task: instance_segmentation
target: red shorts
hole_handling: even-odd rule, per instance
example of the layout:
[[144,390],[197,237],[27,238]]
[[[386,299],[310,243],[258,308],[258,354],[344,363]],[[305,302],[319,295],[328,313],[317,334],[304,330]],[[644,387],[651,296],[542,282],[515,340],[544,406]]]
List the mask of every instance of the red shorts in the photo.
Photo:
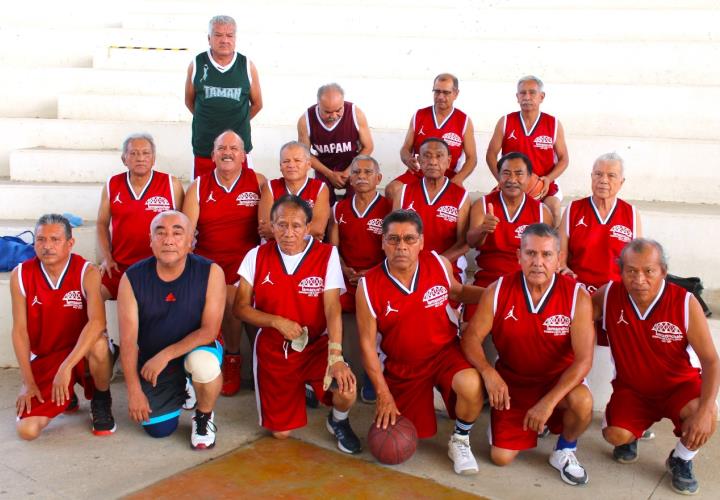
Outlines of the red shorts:
[[[215,168],[215,164],[211,157],[205,157],[195,156],[194,160],[193,179],[205,174],[212,172]],[[246,153],[246,159],[243,163],[243,168],[252,167],[252,161],[249,153]]]
[[613,391],[605,411],[606,426],[619,427],[627,430],[634,434],[636,438],[640,438],[646,429],[663,418],[668,418],[673,422],[675,435],[681,437],[681,428],[680,411],[692,400],[700,397],[701,391],[701,377],[683,383],[670,389],[662,396],[645,397],[615,381],[613,383]]
[[[523,450],[537,447],[537,432],[529,429],[523,431],[523,424],[526,413],[533,406],[555,386],[557,379],[548,383],[529,386],[512,386],[508,384],[511,406],[509,410],[501,410],[491,409],[490,424],[490,445],[497,447],[512,450]],[[562,420],[564,411],[556,407],[547,422],[550,431],[557,435],[563,431]]]
[[256,392],[260,425],[273,432],[287,431],[305,426],[307,422],[305,402],[305,383],[310,384],[321,402],[328,406],[332,406],[332,391],[323,391],[323,379],[327,368],[328,350],[328,336],[324,335],[309,343],[302,352],[295,352],[288,342],[279,341],[277,332],[266,332],[261,330],[256,337],[254,349],[254,360]]
[[[39,416],[53,418],[65,411],[70,403],[69,399],[61,406],[51,401],[53,380],[60,366],[69,354],[71,350],[63,350],[41,357],[37,357],[31,361],[31,369],[36,383],[44,400],[43,404],[36,398],[32,398],[30,412],[25,411],[20,418],[35,417]],[[92,385],[92,378],[85,376],[87,363],[83,357],[73,369],[69,386],[69,392],[73,395],[75,384],[87,381]],[[86,396],[91,395],[94,389],[94,385],[86,388]]]
[[559,187],[555,181],[553,181],[550,185],[546,194],[543,198],[543,200],[550,196],[554,196],[558,194],[559,190]]
[[437,431],[437,425],[433,401],[433,387],[437,388],[441,393],[450,417],[455,418],[456,395],[452,389],[452,380],[456,373],[472,367],[462,353],[459,342],[452,342],[428,362],[421,365],[409,365],[394,363],[389,359],[385,360],[384,376],[398,409],[403,416],[411,420],[416,428],[419,438],[428,438],[434,436]]
[[129,266],[126,266],[118,263],[119,272],[112,269],[112,276],[109,276],[107,272],[103,274],[101,280],[103,286],[107,289],[111,296],[111,300],[116,300],[117,298],[119,284],[120,280],[125,272]]

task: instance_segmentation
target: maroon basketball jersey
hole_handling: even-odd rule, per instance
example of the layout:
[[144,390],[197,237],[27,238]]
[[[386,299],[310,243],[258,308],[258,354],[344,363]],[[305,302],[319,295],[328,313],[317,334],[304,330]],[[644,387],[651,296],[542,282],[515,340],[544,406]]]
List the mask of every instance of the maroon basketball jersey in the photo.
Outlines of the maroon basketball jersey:
[[528,131],[519,111],[506,115],[503,128],[502,155],[512,152],[520,152],[524,154],[531,160],[533,172],[539,176],[547,175],[553,168],[557,161],[554,149],[557,133],[557,122],[556,118],[545,113],[540,113],[536,121]]
[[511,218],[503,198],[501,191],[494,191],[482,197],[482,202],[487,214],[489,203],[493,204],[494,213],[500,220],[493,233],[489,233],[481,247],[477,248],[478,252],[476,259],[478,269],[475,275],[475,285],[486,287],[501,276],[519,270],[517,251],[520,247],[521,238],[526,226],[543,221],[542,203],[524,194],[522,203],[512,218]]
[[607,333],[616,372],[614,380],[644,396],[651,397],[666,394],[679,384],[696,378],[700,375],[699,362],[687,339],[690,293],[680,287],[664,281],[657,297],[642,315],[621,281],[614,281],[607,285],[603,307],[603,328]]
[[338,247],[339,253],[346,265],[356,270],[363,270],[368,269],[382,262],[385,256],[382,246],[382,223],[385,216],[392,211],[392,206],[389,200],[377,193],[375,197],[362,214],[355,206],[355,197],[344,199],[334,205],[333,212],[334,221],[337,226],[339,235],[339,243]]
[[417,267],[411,285],[407,288],[390,274],[386,261],[371,270],[362,279],[364,283],[365,297],[371,313],[376,320],[378,332],[382,334],[381,350],[389,358],[385,361],[386,367],[392,364],[409,365],[424,365],[450,343],[456,341],[458,327],[450,319],[448,302],[450,282],[445,267],[437,254],[425,251],[420,251]]
[[[428,138],[438,138],[443,140],[448,146],[451,159],[450,165],[445,175],[451,179],[464,163],[463,138],[468,124],[468,115],[455,107],[442,123],[438,123],[433,106],[417,110],[413,117],[413,128],[414,132],[413,149],[413,154],[419,154],[422,143]],[[414,172],[418,178],[422,177],[422,171]]]
[[617,260],[623,247],[636,236],[636,216],[634,206],[618,198],[606,218],[602,220],[591,196],[583,199],[573,201],[568,205],[565,231],[568,237],[568,249],[567,264],[577,275],[577,279],[588,287],[589,291],[593,292],[599,287],[612,280],[620,280],[620,271]]
[[493,340],[498,352],[499,358],[495,368],[508,383],[533,385],[545,383],[558,377],[570,366],[574,359],[570,333],[578,292],[581,285],[574,280],[566,276],[555,274],[548,289],[537,304],[533,303],[522,272],[518,271],[512,274],[501,277],[497,283],[494,296],[494,313],[492,331]]
[[358,126],[354,104],[345,100],[342,118],[328,128],[319,117],[317,104],[309,107],[305,114],[306,125],[312,147],[320,162],[331,170],[340,171],[348,167],[360,149]]
[[255,172],[249,168],[243,168],[241,174],[228,190],[218,181],[215,171],[200,177],[197,181],[197,194],[199,205],[199,215],[197,223],[197,242],[194,252],[217,262],[223,269],[226,275],[226,281],[233,282],[237,279],[236,272],[246,253],[259,244],[258,225],[258,205],[260,197],[260,190]]
[[[325,184],[320,180],[308,177],[304,184],[296,194],[299,197],[308,202],[311,208],[314,208],[316,201],[321,190],[325,188]],[[275,201],[284,195],[291,194],[283,178],[272,179],[268,184],[268,186]]]
[[[309,339],[314,339],[326,332],[327,325],[324,307],[324,297],[325,279],[333,247],[311,238],[300,263],[291,275],[286,270],[277,243],[273,240],[261,245],[256,256],[253,289],[256,309],[271,314],[278,315],[296,322],[308,328]],[[273,341],[282,344],[286,340],[276,329],[264,327],[262,333],[272,335]]]
[[467,191],[446,178],[444,186],[432,200],[430,199],[425,186],[425,178],[417,182],[404,185],[401,192],[401,208],[409,210],[413,210],[419,214],[423,222],[424,249],[434,251],[441,254],[457,242],[457,227],[460,208],[467,198]]
[[31,352],[40,357],[64,350],[72,350],[76,344],[82,330],[88,322],[86,295],[82,285],[85,272],[91,264],[79,255],[71,254],[64,270],[56,283],[53,283],[39,259],[35,257],[18,265],[18,274],[20,290],[25,299],[27,311],[27,327]]
[[174,198],[173,181],[171,175],[156,171],[151,171],[150,178],[139,194],[135,194],[131,186],[129,172],[118,174],[109,178],[107,182],[107,194],[110,205],[112,236],[112,255],[114,260],[124,266],[129,266],[136,262],[152,255],[149,242],[150,224],[153,218],[159,213],[176,209],[176,202]]

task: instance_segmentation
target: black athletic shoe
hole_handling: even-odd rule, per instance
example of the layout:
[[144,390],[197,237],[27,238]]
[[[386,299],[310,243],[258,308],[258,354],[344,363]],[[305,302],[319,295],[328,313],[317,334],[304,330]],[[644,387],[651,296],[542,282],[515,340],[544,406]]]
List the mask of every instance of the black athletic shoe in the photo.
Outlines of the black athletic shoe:
[[306,384],[305,388],[305,392],[306,406],[313,409],[317,409],[319,406],[319,402],[315,393],[311,386]]
[[79,401],[77,395],[73,392],[68,406],[64,411],[64,413],[69,414],[77,412],[79,408]]
[[627,464],[635,462],[638,460],[638,444],[637,440],[633,441],[633,442],[615,447],[613,450],[613,458],[620,463]]
[[108,398],[109,399],[95,399],[91,400],[91,414],[93,427],[92,428],[93,434],[100,436],[105,435],[109,435],[115,432],[116,426],[114,418],[111,411],[112,399]]
[[692,495],[698,492],[699,488],[699,484],[694,475],[692,459],[687,461],[674,456],[672,450],[666,462],[667,469],[671,474],[671,485],[673,490],[678,493],[688,495]]
[[329,432],[337,438],[337,445],[340,450],[349,454],[355,454],[360,453],[362,449],[360,440],[359,439],[350,426],[349,418],[337,422],[332,418],[332,410],[327,417],[326,426]]

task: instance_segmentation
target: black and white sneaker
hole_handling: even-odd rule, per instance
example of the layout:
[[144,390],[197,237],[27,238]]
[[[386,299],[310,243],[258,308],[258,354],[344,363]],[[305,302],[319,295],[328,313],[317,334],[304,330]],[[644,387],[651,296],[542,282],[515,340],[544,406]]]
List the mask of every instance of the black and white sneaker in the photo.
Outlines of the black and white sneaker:
[[305,392],[306,406],[313,409],[317,409],[319,406],[319,401],[312,387],[308,383],[305,386]]
[[589,478],[584,468],[579,462],[576,457],[574,451],[567,449],[560,449],[552,452],[549,458],[549,464],[558,470],[563,481],[571,485],[583,485],[587,483]]
[[183,410],[194,410],[197,404],[196,394],[193,386],[189,378],[186,378],[185,395],[185,400],[182,406]]
[[616,446],[613,450],[613,456],[616,461],[620,463],[627,464],[635,462],[638,460],[638,441],[636,440],[632,442],[627,444]]
[[206,414],[196,410],[195,414],[192,420],[191,445],[193,449],[209,449],[215,446],[216,434],[217,429],[214,423],[214,412]]
[[114,418],[111,411],[112,399],[108,398],[109,399],[91,399],[91,406],[92,430],[94,435],[100,436],[109,435],[115,432],[116,426]]
[[352,454],[360,453],[362,449],[360,440],[359,439],[350,426],[349,418],[336,422],[332,416],[332,410],[328,415],[326,422],[326,426],[328,431],[337,438],[337,445],[339,449],[345,453]]
[[696,494],[699,490],[699,485],[697,480],[694,475],[692,459],[687,461],[674,456],[672,450],[666,462],[667,469],[671,474],[671,486],[674,491],[681,494],[690,495]]

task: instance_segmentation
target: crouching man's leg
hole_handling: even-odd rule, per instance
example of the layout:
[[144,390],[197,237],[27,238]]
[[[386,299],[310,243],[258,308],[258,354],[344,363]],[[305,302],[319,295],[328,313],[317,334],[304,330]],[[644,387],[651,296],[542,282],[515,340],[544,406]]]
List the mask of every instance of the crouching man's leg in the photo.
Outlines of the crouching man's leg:
[[197,399],[197,405],[192,425],[191,446],[195,449],[203,449],[212,448],[215,444],[216,427],[214,423],[214,407],[222,389],[223,381],[221,370],[223,355],[222,347],[216,340],[213,344],[196,348],[185,357],[185,370],[190,375]]

